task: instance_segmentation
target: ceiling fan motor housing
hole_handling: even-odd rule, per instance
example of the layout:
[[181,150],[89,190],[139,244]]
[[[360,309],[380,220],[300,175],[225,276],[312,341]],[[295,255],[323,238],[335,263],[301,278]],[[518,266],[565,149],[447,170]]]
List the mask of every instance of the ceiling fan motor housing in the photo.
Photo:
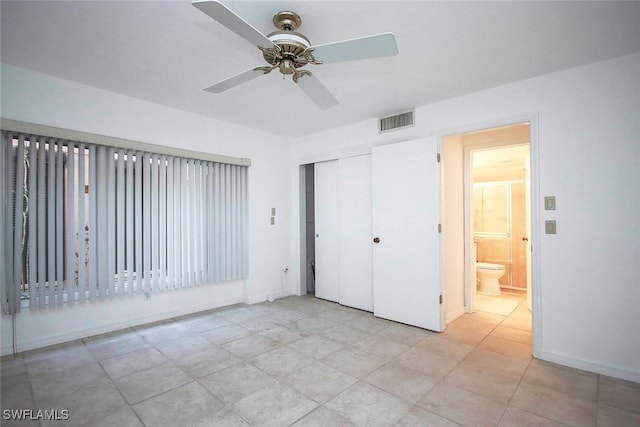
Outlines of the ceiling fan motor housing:
[[264,60],[273,66],[277,66],[282,74],[294,74],[296,69],[304,66],[309,62],[304,53],[311,44],[307,37],[294,31],[301,23],[301,19],[296,13],[288,11],[283,11],[276,14],[273,18],[274,25],[281,30],[270,33],[267,38],[277,45],[280,49],[262,49]]

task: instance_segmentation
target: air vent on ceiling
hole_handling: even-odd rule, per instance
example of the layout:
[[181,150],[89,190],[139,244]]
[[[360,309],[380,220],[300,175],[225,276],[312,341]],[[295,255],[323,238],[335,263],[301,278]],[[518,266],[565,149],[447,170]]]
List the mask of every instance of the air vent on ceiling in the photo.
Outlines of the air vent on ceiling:
[[379,121],[379,132],[382,133],[390,131],[404,128],[414,126],[414,111],[412,110],[410,111],[391,116],[382,118]]

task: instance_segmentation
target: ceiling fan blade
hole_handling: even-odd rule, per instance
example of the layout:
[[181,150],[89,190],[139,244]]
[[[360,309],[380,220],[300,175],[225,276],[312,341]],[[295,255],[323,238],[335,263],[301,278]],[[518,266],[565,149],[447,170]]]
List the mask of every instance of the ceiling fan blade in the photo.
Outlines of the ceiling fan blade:
[[302,90],[321,110],[325,110],[338,104],[339,102],[317,78],[310,73],[306,73],[300,75],[297,79],[296,83]]
[[263,34],[239,16],[225,6],[217,0],[192,1],[192,5],[224,26],[249,42],[258,47],[265,48],[273,48],[278,47]]
[[203,90],[210,92],[215,93],[220,93],[224,91],[249,81],[262,75],[266,74],[263,70],[257,69],[251,69],[246,71],[224,80],[213,85]]
[[398,54],[398,50],[395,37],[393,33],[382,33],[379,34],[341,41],[309,47],[306,51],[310,52],[315,60],[322,63],[327,63],[365,59],[388,56],[393,56]]

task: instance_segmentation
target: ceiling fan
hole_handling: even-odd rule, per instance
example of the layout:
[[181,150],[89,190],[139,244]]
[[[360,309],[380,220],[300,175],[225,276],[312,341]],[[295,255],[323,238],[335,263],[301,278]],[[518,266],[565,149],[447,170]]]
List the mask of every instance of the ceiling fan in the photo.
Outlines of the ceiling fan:
[[284,75],[292,75],[292,79],[319,108],[324,110],[337,105],[338,101],[328,90],[310,71],[301,69],[308,64],[317,65],[327,63],[365,59],[395,55],[399,53],[393,33],[384,33],[313,46],[307,37],[295,31],[301,24],[301,17],[292,11],[281,11],[273,17],[273,24],[279,29],[266,36],[217,0],[193,1],[192,5],[244,39],[258,47],[268,65],[259,66],[236,75],[213,85],[203,90],[215,93],[219,93],[277,69]]

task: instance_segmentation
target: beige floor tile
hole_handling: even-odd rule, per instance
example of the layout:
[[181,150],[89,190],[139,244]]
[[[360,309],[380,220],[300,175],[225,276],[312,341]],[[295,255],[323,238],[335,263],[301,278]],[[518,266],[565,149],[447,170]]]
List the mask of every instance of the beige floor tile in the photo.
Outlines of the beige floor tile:
[[422,407],[441,416],[467,426],[482,426],[497,425],[507,405],[496,402],[487,398],[445,383],[439,383],[433,388],[419,404]]
[[478,345],[477,348],[483,350],[490,351],[504,355],[508,357],[517,358],[525,360],[530,360],[532,357],[532,351],[530,343],[525,344],[507,340],[490,335]]
[[411,408],[409,404],[403,400],[373,386],[363,382],[359,382],[348,389],[328,402],[325,406],[345,418],[360,426],[386,426],[393,425],[403,418]]
[[488,313],[477,312],[472,314],[465,314],[449,324],[450,326],[484,334],[488,334],[496,328],[496,327],[503,319],[496,321],[496,319],[486,316]]
[[206,389],[196,382],[191,382],[134,405],[133,408],[143,422],[146,427],[161,426],[173,426],[184,425],[199,420],[224,407],[223,403],[211,395]]
[[507,327],[500,324],[492,331],[491,336],[530,345],[532,341],[532,336],[531,332],[521,330]]
[[512,328],[528,332],[532,332],[532,323],[531,319],[524,316],[511,315],[502,322],[501,326]]
[[637,413],[640,413],[640,389],[626,384],[625,383],[615,382],[605,379],[601,379],[598,389],[598,403],[608,406]]
[[200,378],[211,374],[240,362],[242,360],[221,347],[212,344],[212,347],[207,350],[192,354],[173,361],[173,362],[192,378]]
[[474,346],[478,344],[487,337],[487,333],[484,333],[471,330],[456,326],[453,322],[446,326],[446,330],[438,335],[439,336],[451,340],[465,344]]
[[416,403],[421,399],[434,387],[438,380],[434,378],[392,363],[383,366],[368,376],[364,378],[364,381],[407,401],[412,403]]
[[597,376],[580,370],[570,368],[547,362],[533,359],[523,377],[523,381],[538,386],[552,389],[567,394],[584,399],[592,401],[596,401],[597,383]]
[[282,344],[288,344],[293,342],[310,336],[312,334],[309,332],[303,331],[293,326],[280,326],[280,327],[260,332],[259,334],[263,336],[278,342]]
[[394,359],[393,363],[437,379],[441,379],[447,374],[458,364],[457,360],[445,357],[424,349],[420,349],[412,347]]
[[52,395],[62,396],[74,394],[89,387],[104,384],[112,382],[97,361],[92,363],[80,365],[75,368],[71,368],[63,371],[56,371],[34,375],[29,375],[32,387],[33,396],[36,404],[39,405]]
[[487,370],[506,375],[516,378],[520,378],[525,372],[530,362],[529,360],[509,357],[502,354],[476,348],[464,358],[462,362]]
[[547,418],[517,408],[512,406],[508,406],[498,426],[501,427],[560,427],[563,425]]
[[309,365],[297,370],[282,378],[282,381],[308,397],[321,404],[334,397],[355,383],[357,379],[351,376],[330,367],[317,361],[312,361]]
[[234,411],[251,424],[254,425],[279,427],[280,426],[289,425],[298,420],[316,408],[318,404],[301,393],[296,391],[289,387],[279,383],[274,384],[274,385],[264,388],[241,399],[234,404]]
[[622,409],[613,408],[602,405],[598,405],[597,412],[597,427],[636,427],[640,426],[640,413],[621,410]]
[[266,353],[265,353],[251,360],[250,363],[266,373],[277,378],[283,377],[310,364],[313,359],[289,347],[281,347]]
[[553,390],[532,385],[525,382],[521,382],[509,405],[532,412],[538,415],[550,418],[558,422],[578,427],[595,425],[596,406],[595,402],[570,396]]
[[281,344],[268,338],[258,335],[251,335],[243,338],[223,344],[222,347],[226,350],[241,358],[248,359],[270,351],[281,346]]
[[350,348],[346,348],[330,354],[319,361],[335,369],[357,378],[362,378],[384,364],[384,360],[358,351]]
[[336,427],[354,427],[357,425],[339,415],[334,411],[323,406],[314,410],[292,425],[292,427],[325,427],[329,426]]
[[275,385],[277,381],[270,376],[251,365],[243,362],[197,380],[216,397],[226,403],[231,404],[254,392],[266,387]]
[[231,323],[220,315],[212,313],[207,313],[207,314],[175,319],[176,322],[196,332],[203,332],[229,325]]
[[87,347],[90,351],[96,360],[100,360],[122,354],[148,347],[151,345],[135,332],[131,331],[131,332],[118,336],[114,336],[100,340],[89,340],[87,343]]
[[459,426],[459,424],[447,419],[427,410],[417,406],[414,406],[410,412],[395,426],[398,427],[452,427]]
[[321,334],[327,338],[346,346],[352,345],[369,337],[373,337],[373,335],[350,326],[344,325],[339,325],[323,331]]
[[143,427],[143,425],[133,410],[130,406],[124,406],[119,409],[102,418],[88,422],[89,423],[84,424],[85,427],[111,427],[115,426],[122,427]]
[[296,341],[287,345],[292,348],[306,355],[317,359],[321,359],[326,356],[339,350],[344,347],[343,345],[327,338],[321,335],[312,335]]
[[197,353],[212,349],[216,346],[212,342],[199,335],[188,335],[177,339],[156,344],[155,347],[168,358],[173,360],[178,359]]
[[399,324],[394,324],[377,333],[378,335],[406,345],[414,345],[432,333],[432,332],[422,329]]
[[409,346],[389,339],[373,335],[368,337],[361,341],[351,346],[350,348],[379,358],[385,361],[388,361],[394,358],[409,348]]
[[171,363],[167,363],[125,376],[114,381],[121,393],[130,404],[134,404],[165,392],[185,384],[191,382],[191,378],[180,369]]
[[514,393],[518,385],[519,379],[480,368],[464,363],[460,363],[443,379],[447,383],[499,402],[506,404]]
[[474,347],[470,345],[447,339],[436,334],[433,334],[414,344],[415,347],[429,350],[440,355],[456,360],[462,360]]
[[133,373],[147,369],[167,362],[169,360],[159,351],[153,347],[148,347],[102,360],[100,363],[104,369],[112,379],[117,379]]
[[41,426],[57,425],[76,426],[80,426],[107,416],[112,413],[117,411],[124,407],[128,406],[126,402],[118,390],[110,382],[88,387],[71,395],[62,396],[54,394],[50,395],[39,404],[39,408],[44,409],[54,409],[63,408],[69,411],[69,419],[62,423],[59,421],[41,421]]
[[387,328],[393,324],[388,321],[371,317],[365,316],[358,316],[348,322],[348,325],[355,328],[369,333],[376,334]]
[[209,414],[203,418],[193,422],[182,424],[180,426],[189,427],[251,427],[251,425],[244,420],[229,407],[224,408]]
[[207,331],[201,333],[201,335],[210,341],[214,343],[219,345],[233,341],[252,335],[252,332],[240,326],[233,324],[228,325],[217,328]]

